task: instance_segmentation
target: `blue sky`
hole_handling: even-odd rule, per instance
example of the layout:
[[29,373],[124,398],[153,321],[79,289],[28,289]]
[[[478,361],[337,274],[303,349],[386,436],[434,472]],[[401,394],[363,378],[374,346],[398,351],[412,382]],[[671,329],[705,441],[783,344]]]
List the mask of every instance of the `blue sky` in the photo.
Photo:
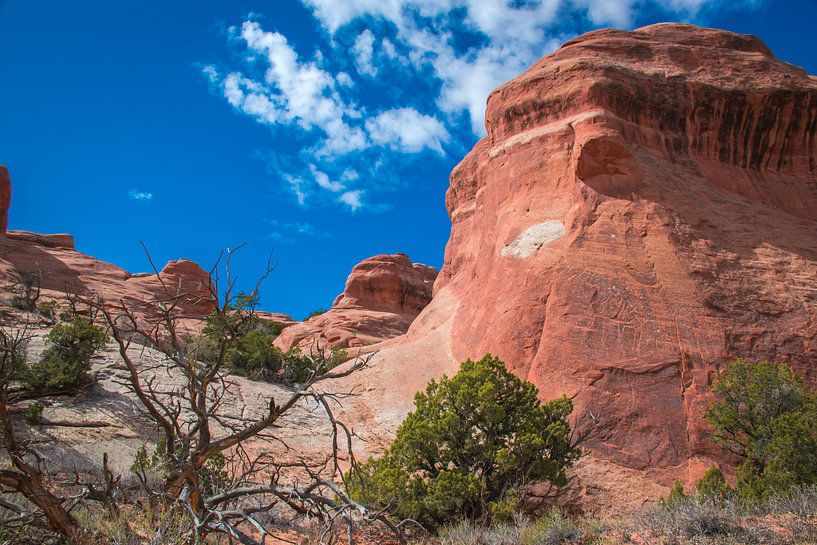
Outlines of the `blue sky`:
[[144,240],[158,262],[184,256],[208,266],[221,249],[247,243],[236,264],[247,287],[260,272],[271,250],[277,266],[262,292],[262,307],[300,317],[317,308],[329,306],[356,262],[378,253],[406,252],[415,261],[440,267],[450,227],[444,204],[448,173],[483,133],[482,117],[488,92],[573,36],[600,26],[632,28],[660,21],[679,20],[758,35],[783,59],[817,74],[816,1],[616,0],[355,0],[180,1],[136,0],[0,0],[0,163],[9,167],[14,188],[9,227],[42,232],[71,232],[80,250],[135,272],[148,269],[138,241]]

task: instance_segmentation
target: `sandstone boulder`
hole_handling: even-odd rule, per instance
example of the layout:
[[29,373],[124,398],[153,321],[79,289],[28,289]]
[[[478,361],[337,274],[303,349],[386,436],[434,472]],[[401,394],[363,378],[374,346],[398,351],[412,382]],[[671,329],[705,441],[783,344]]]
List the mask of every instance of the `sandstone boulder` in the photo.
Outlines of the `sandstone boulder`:
[[415,318],[431,299],[432,287],[438,271],[430,267],[420,264],[413,264],[405,254],[379,255],[366,259],[354,267],[347,280],[344,291],[336,298],[331,309],[302,323],[287,327],[274,343],[284,351],[296,346],[306,350],[318,348],[356,348],[374,344],[404,334]]

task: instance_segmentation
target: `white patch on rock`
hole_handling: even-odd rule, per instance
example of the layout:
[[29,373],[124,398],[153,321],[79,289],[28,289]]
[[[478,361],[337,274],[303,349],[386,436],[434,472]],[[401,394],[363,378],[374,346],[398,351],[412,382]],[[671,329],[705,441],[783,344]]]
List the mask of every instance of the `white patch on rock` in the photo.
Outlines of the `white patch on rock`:
[[514,242],[502,248],[501,253],[502,256],[509,256],[521,259],[528,258],[545,245],[564,236],[565,232],[565,226],[561,221],[551,220],[538,224],[534,225],[522,232]]

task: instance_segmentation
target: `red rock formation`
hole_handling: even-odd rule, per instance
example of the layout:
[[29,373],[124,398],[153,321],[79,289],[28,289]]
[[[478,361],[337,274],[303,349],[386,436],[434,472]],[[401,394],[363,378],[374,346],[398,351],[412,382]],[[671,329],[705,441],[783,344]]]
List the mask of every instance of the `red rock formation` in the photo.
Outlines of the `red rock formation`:
[[679,24],[660,24],[633,31],[599,30],[574,39],[489,96],[486,118],[487,134],[453,171],[446,200],[453,227],[433,299],[405,337],[385,344],[370,368],[353,380],[368,391],[353,411],[381,414],[384,426],[393,426],[411,405],[411,395],[433,376],[456,369],[456,362],[490,352],[504,359],[515,373],[536,383],[545,399],[568,393],[574,400],[578,427],[596,429],[586,443],[595,458],[669,484],[674,478],[690,481],[722,453],[707,440],[704,418],[713,372],[734,358],[786,360],[815,384],[817,377],[817,80],[796,67],[777,60],[758,38]]
[[[0,278],[8,283],[21,273],[37,273],[40,278],[40,284],[45,296],[59,299],[67,292],[83,295],[98,294],[110,301],[123,300],[128,306],[141,311],[140,303],[153,300],[164,296],[165,288],[154,273],[132,274],[116,266],[76,251],[71,235],[45,235],[20,231],[8,231],[5,238],[0,238]],[[176,314],[186,326],[192,327],[213,308],[209,298],[209,275],[197,264],[188,260],[175,260],[167,263],[161,272],[162,281],[171,292],[184,294],[177,308]]]
[[254,315],[262,321],[277,324],[285,328],[295,324],[299,323],[290,316],[286,314],[273,312],[261,311],[255,310]]
[[11,198],[11,186],[9,174],[7,168],[1,165],[0,166],[0,234],[5,234],[8,226],[8,216]]
[[318,346],[325,348],[342,348],[366,346],[404,334],[413,320],[431,299],[432,286],[437,274],[436,269],[420,264],[413,264],[405,254],[379,255],[366,259],[354,267],[348,278],[344,292],[337,297],[331,309],[304,322],[285,329],[274,344],[285,351],[296,345],[306,350]]
[[437,290],[448,288],[460,299],[452,335],[456,359],[492,352],[507,361],[516,373],[537,383],[546,398],[566,393],[574,397],[580,425],[589,426],[593,414],[598,434],[588,443],[597,454],[628,467],[647,470],[672,468],[717,453],[706,439],[703,415],[713,371],[734,357],[787,359],[811,379],[817,378],[817,162],[817,80],[797,67],[778,61],[757,37],[664,23],[633,32],[604,30],[578,37],[490,95],[486,117],[487,135],[452,173],[447,200],[453,228]]

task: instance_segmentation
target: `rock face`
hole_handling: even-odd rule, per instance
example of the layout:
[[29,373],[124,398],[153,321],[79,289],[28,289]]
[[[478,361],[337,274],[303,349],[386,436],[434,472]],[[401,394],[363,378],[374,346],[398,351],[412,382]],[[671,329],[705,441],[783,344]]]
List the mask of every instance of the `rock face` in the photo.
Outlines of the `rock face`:
[[[384,346],[371,368],[355,380],[368,391],[360,412],[380,412],[385,427],[393,426],[411,406],[411,394],[433,376],[456,369],[456,362],[490,352],[502,358],[516,374],[537,384],[544,399],[566,394],[573,397],[578,428],[595,430],[584,444],[596,459],[668,485],[675,477],[690,482],[723,454],[707,440],[704,416],[714,372],[734,358],[787,360],[814,385],[817,375],[817,79],[778,59],[755,37],[676,24],[661,24],[632,31],[600,30],[574,39],[489,95],[486,119],[487,134],[452,172],[447,199],[452,231],[432,302],[417,318],[407,336]],[[404,370],[409,352],[435,362]]]
[[405,254],[390,255],[379,255],[366,259],[354,267],[347,280],[344,292],[337,297],[331,309],[302,323],[287,327],[275,341],[276,346],[284,350],[297,346],[307,350],[319,346],[323,348],[351,348],[371,345],[404,334],[412,322],[431,299],[432,287],[437,274],[436,269],[420,264],[413,264]]
[[454,226],[436,290],[451,290],[460,302],[451,333],[456,360],[492,352],[506,361],[517,374],[536,383],[546,399],[565,393],[574,398],[579,426],[600,430],[587,443],[596,454],[630,468],[657,471],[686,465],[694,474],[715,451],[706,439],[703,417],[713,371],[734,358],[786,360],[814,382],[817,373],[817,80],[796,67],[776,60],[768,48],[755,37],[676,24],[660,24],[632,32],[605,30],[589,33],[570,42],[491,94],[486,115],[487,134],[452,173],[447,205]]
[[132,274],[116,266],[76,251],[74,245],[73,237],[64,234],[48,235],[18,231],[8,231],[5,238],[0,238],[0,279],[5,283],[12,283],[17,276],[24,273],[37,273],[44,297],[60,299],[66,291],[80,295],[98,294],[110,301],[122,300],[130,307],[139,312],[141,302],[164,297],[166,289],[173,293],[183,294],[176,308],[176,313],[183,325],[192,326],[213,309],[209,297],[209,275],[196,263],[183,259],[168,262],[160,273],[164,287],[155,274]]
[[8,226],[8,216],[11,199],[11,186],[9,174],[7,168],[1,165],[0,166],[0,234],[5,234]]

